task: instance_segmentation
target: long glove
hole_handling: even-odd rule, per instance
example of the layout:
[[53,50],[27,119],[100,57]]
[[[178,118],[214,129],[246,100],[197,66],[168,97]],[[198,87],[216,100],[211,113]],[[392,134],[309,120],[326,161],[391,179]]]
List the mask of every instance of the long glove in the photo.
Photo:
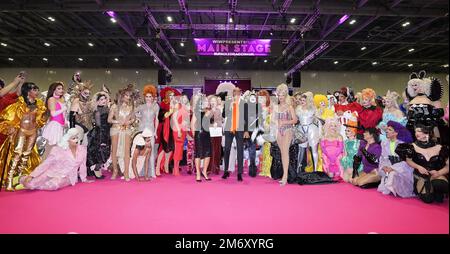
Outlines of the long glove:
[[379,158],[375,157],[377,156],[373,154],[368,152],[364,147],[362,150],[361,148],[361,151],[364,156],[369,163],[374,164],[378,164],[378,160]]
[[76,119],[75,121],[75,116],[76,112],[74,111],[70,111],[69,116],[69,120],[70,128],[74,128],[75,127]]
[[360,166],[362,161],[362,157],[358,155],[355,155],[353,158],[353,167],[352,178],[356,178],[354,177],[359,176],[358,170]]

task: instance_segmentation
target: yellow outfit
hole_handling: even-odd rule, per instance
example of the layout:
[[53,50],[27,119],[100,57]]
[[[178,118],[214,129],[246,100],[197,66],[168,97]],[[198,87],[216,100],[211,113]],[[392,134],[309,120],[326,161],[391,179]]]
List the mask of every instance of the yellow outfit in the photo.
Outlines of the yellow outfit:
[[332,110],[328,108],[324,108],[322,113],[320,117],[321,117],[321,119],[325,120],[329,118],[334,118],[335,116],[335,112]]
[[[314,170],[313,162],[311,157],[311,153],[309,149],[307,149],[307,164],[305,168],[305,172],[313,172]],[[319,143],[318,147],[319,161],[318,159],[317,171],[323,172],[323,168],[322,153],[321,148]]]
[[[10,128],[15,128],[15,134],[9,135],[8,139],[4,142],[0,148],[0,178],[3,174],[3,184],[7,178],[9,184],[12,180],[16,173],[20,175],[29,175],[40,163],[40,158],[35,143],[37,136],[37,130],[43,126],[47,122],[46,108],[42,100],[36,99],[36,101],[34,109],[30,109],[22,97],[19,97],[17,102],[8,106],[0,114],[0,133],[7,135]],[[5,167],[6,172],[2,173]]]

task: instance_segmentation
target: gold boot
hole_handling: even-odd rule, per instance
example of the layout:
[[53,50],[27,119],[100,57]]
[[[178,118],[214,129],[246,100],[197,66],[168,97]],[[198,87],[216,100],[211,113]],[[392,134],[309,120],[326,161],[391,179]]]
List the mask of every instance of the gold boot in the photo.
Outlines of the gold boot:
[[8,172],[7,185],[6,190],[9,191],[14,191],[13,180],[14,173],[15,173],[13,169],[12,169]]

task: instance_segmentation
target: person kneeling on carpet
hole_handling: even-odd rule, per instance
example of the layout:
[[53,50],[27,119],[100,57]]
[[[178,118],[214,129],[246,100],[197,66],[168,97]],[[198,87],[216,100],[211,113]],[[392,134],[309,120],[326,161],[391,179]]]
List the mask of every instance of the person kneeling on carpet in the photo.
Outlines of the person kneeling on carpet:
[[79,134],[77,128],[71,128],[62,138],[58,144],[58,145],[53,148],[45,161],[41,164],[28,176],[22,176],[19,180],[20,184],[22,184],[24,188],[32,190],[36,189],[41,190],[56,190],[67,186],[76,184],[79,176],[82,182],[94,182],[86,179],[87,171],[86,165],[87,149],[85,146],[78,144],[79,140]]
[[[379,143],[379,137],[378,130],[374,128],[369,128],[364,130],[363,137],[365,139],[360,142],[360,146],[357,153],[354,158],[352,179],[349,181],[354,185],[359,186],[363,188],[372,188],[377,187],[381,179],[377,172],[377,169],[379,165],[379,160],[381,153],[381,147]],[[363,166],[363,169],[361,173],[357,172],[361,162]]]
[[409,130],[400,123],[395,121],[388,121],[385,130],[386,139],[381,142],[382,149],[378,171],[382,181],[378,187],[378,191],[386,195],[391,193],[395,196],[399,196],[405,198],[415,196],[413,192],[413,169],[404,160],[400,155],[404,149],[399,148],[399,145],[412,142],[413,140]]

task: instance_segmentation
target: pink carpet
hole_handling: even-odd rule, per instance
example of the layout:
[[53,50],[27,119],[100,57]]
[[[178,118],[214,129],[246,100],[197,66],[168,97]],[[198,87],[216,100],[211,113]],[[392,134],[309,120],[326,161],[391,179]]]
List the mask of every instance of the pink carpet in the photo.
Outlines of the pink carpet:
[[244,182],[237,182],[235,174],[226,181],[213,174],[213,181],[196,183],[193,175],[183,175],[179,177],[167,175],[150,182],[132,182],[101,180],[87,184],[82,183],[53,192],[45,191],[23,191],[12,193],[1,191],[0,196],[0,233],[55,233],[62,234],[73,232],[82,234],[91,233],[124,233],[199,234],[220,233],[271,234],[324,234],[367,234],[373,232],[384,234],[392,233],[421,234],[449,234],[449,214],[448,199],[442,204],[426,205],[416,198],[406,199],[385,196],[374,189],[364,190],[345,183],[309,186],[289,185],[282,187],[275,181],[263,177],[251,178],[244,174]]

